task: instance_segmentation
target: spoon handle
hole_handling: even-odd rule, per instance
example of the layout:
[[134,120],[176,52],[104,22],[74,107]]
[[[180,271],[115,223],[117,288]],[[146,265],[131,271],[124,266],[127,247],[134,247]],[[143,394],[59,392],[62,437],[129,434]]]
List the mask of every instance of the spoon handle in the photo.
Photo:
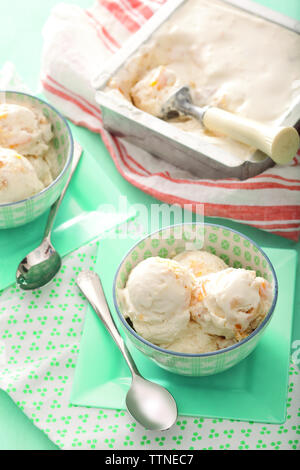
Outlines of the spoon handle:
[[85,296],[106,328],[109,333],[112,337],[119,348],[128,365],[133,377],[136,375],[140,375],[135,363],[120,334],[116,326],[108,306],[99,276],[95,273],[91,271],[82,271],[77,278],[77,284],[82,292]]
[[55,201],[51,207],[48,217],[45,230],[43,239],[50,238],[50,236],[54,221],[59,208],[70,182],[74,172],[81,157],[82,153],[82,148],[75,140],[74,145],[74,151],[71,169],[69,176],[62,192],[59,198]]

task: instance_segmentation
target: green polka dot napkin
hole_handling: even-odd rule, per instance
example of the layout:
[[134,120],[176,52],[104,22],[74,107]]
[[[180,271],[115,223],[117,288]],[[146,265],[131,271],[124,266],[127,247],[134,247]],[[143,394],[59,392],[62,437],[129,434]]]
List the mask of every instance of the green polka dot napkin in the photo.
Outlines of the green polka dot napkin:
[[1,293],[0,302],[0,388],[4,389],[36,426],[45,432],[53,442],[63,449],[147,449],[151,450],[176,449],[193,449],[197,450],[212,449],[298,449],[300,439],[299,410],[300,383],[298,366],[291,364],[288,400],[288,415],[285,425],[270,425],[229,420],[192,418],[179,417],[177,423],[167,432],[150,432],[143,429],[124,411],[76,407],[69,404],[69,400],[87,302],[76,287],[76,277],[81,269],[92,269],[96,259],[97,244],[92,244],[81,249],[64,259],[62,268],[52,283],[40,290],[24,292],[13,286]]

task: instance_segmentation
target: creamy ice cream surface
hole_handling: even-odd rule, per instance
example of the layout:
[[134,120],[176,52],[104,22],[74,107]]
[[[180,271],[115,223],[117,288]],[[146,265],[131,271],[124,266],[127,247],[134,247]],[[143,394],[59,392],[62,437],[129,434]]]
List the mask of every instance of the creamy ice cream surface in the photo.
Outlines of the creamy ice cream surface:
[[198,279],[197,285],[193,292],[190,311],[191,313],[191,318],[202,326],[203,330],[210,334],[222,336],[228,339],[233,338],[239,340],[248,335],[257,326],[257,322],[263,318],[271,306],[272,300],[272,292],[271,285],[264,279],[256,276],[255,271],[240,269],[228,268],[224,270],[204,276]]
[[16,202],[34,195],[49,185],[57,176],[59,172],[57,165],[55,151],[52,145],[53,134],[51,128],[51,124],[44,116],[41,110],[29,106],[21,105],[14,103],[0,103],[0,154],[1,158],[0,163],[0,203],[5,203]]
[[181,332],[180,336],[172,343],[165,348],[172,351],[183,352],[189,354],[201,354],[218,350],[223,349],[232,345],[237,342],[233,339],[227,339],[223,337],[215,335],[211,335],[206,333],[199,323],[190,320],[187,325]]
[[185,251],[172,258],[187,268],[192,271],[192,272],[196,278],[212,273],[220,271],[228,267],[222,259],[215,255],[206,251],[197,250],[199,251]]
[[162,104],[167,100],[171,93],[177,91],[180,85],[180,83],[174,71],[163,66],[155,68],[146,74],[131,90],[131,97],[135,106],[147,112],[156,116],[160,116],[161,112]]
[[43,156],[49,148],[49,143],[53,136],[51,129],[51,125],[44,116],[40,110],[27,107],[12,103],[0,104],[0,146],[13,149],[25,156],[31,155],[38,156]]
[[270,309],[273,297],[273,289],[270,283],[261,277],[257,277],[255,271],[230,268],[218,257],[205,251],[186,251],[177,255],[172,259],[164,259],[157,257],[151,257],[141,262],[131,271],[125,288],[119,291],[120,299],[124,316],[130,319],[136,332],[149,341],[166,349],[185,353],[198,354],[222,349],[236,343],[246,337],[258,326]]
[[[108,83],[107,91],[113,89],[137,107],[155,116],[159,114],[162,105],[175,89],[186,84],[190,87],[194,103],[199,106],[212,105],[269,125],[280,125],[284,117],[300,98],[300,35],[219,0],[188,0],[177,10],[127,62]],[[199,141],[219,146],[240,160],[248,158],[254,150],[227,137],[206,130],[195,118],[184,116],[169,123],[190,134],[194,134]]]
[[38,177],[32,164],[23,156],[19,154],[13,149],[0,148],[0,203],[6,203],[19,201],[31,196],[38,192],[40,192],[44,187]]
[[189,309],[191,297],[193,278],[186,268],[173,260],[156,257],[151,257],[138,264],[131,272],[126,287],[123,291],[122,295],[126,314],[131,320],[137,332],[147,340],[158,345],[167,345],[175,340],[187,325],[190,319]]

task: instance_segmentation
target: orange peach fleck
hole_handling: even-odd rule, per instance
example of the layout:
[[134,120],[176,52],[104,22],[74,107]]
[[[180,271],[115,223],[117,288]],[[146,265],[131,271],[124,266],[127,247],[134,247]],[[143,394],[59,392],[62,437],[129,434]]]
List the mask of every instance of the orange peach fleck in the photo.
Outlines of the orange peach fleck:
[[260,296],[264,296],[267,286],[266,281],[262,281],[261,286],[259,288],[259,292]]
[[0,180],[0,189],[7,187],[8,183],[7,180],[3,179],[4,180]]
[[198,295],[198,300],[199,302],[203,300],[203,297],[204,299],[207,295],[207,292],[205,286],[206,285],[208,281],[203,281],[202,284],[201,282],[199,287],[200,293]]
[[236,298],[235,298],[231,301],[230,306],[232,309],[233,309],[239,306],[239,300]]

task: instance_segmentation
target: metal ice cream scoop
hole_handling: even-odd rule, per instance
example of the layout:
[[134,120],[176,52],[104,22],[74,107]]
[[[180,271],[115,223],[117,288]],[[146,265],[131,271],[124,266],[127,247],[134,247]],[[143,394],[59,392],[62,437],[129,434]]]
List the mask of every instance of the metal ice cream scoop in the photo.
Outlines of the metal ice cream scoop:
[[77,278],[77,283],[80,289],[87,299],[117,345],[125,359],[132,375],[132,383],[126,397],[126,405],[128,410],[132,417],[148,430],[164,430],[168,429],[176,422],[177,416],[177,408],[176,403],[173,397],[166,389],[159,385],[143,378],[139,372],[132,357],[123,340],[115,324],[107,303],[103,290],[99,276],[95,273],[91,271],[82,271]]
[[167,101],[163,104],[160,115],[157,117],[167,120],[183,115],[193,116],[201,122],[205,128],[224,134],[238,141],[260,150],[267,155],[277,163],[282,164],[286,164],[295,156],[300,145],[300,141],[298,133],[294,127],[276,127],[268,126],[259,122],[233,114],[222,109],[210,106],[200,107],[194,105],[192,101],[190,90],[188,86],[184,86],[169,97]]

